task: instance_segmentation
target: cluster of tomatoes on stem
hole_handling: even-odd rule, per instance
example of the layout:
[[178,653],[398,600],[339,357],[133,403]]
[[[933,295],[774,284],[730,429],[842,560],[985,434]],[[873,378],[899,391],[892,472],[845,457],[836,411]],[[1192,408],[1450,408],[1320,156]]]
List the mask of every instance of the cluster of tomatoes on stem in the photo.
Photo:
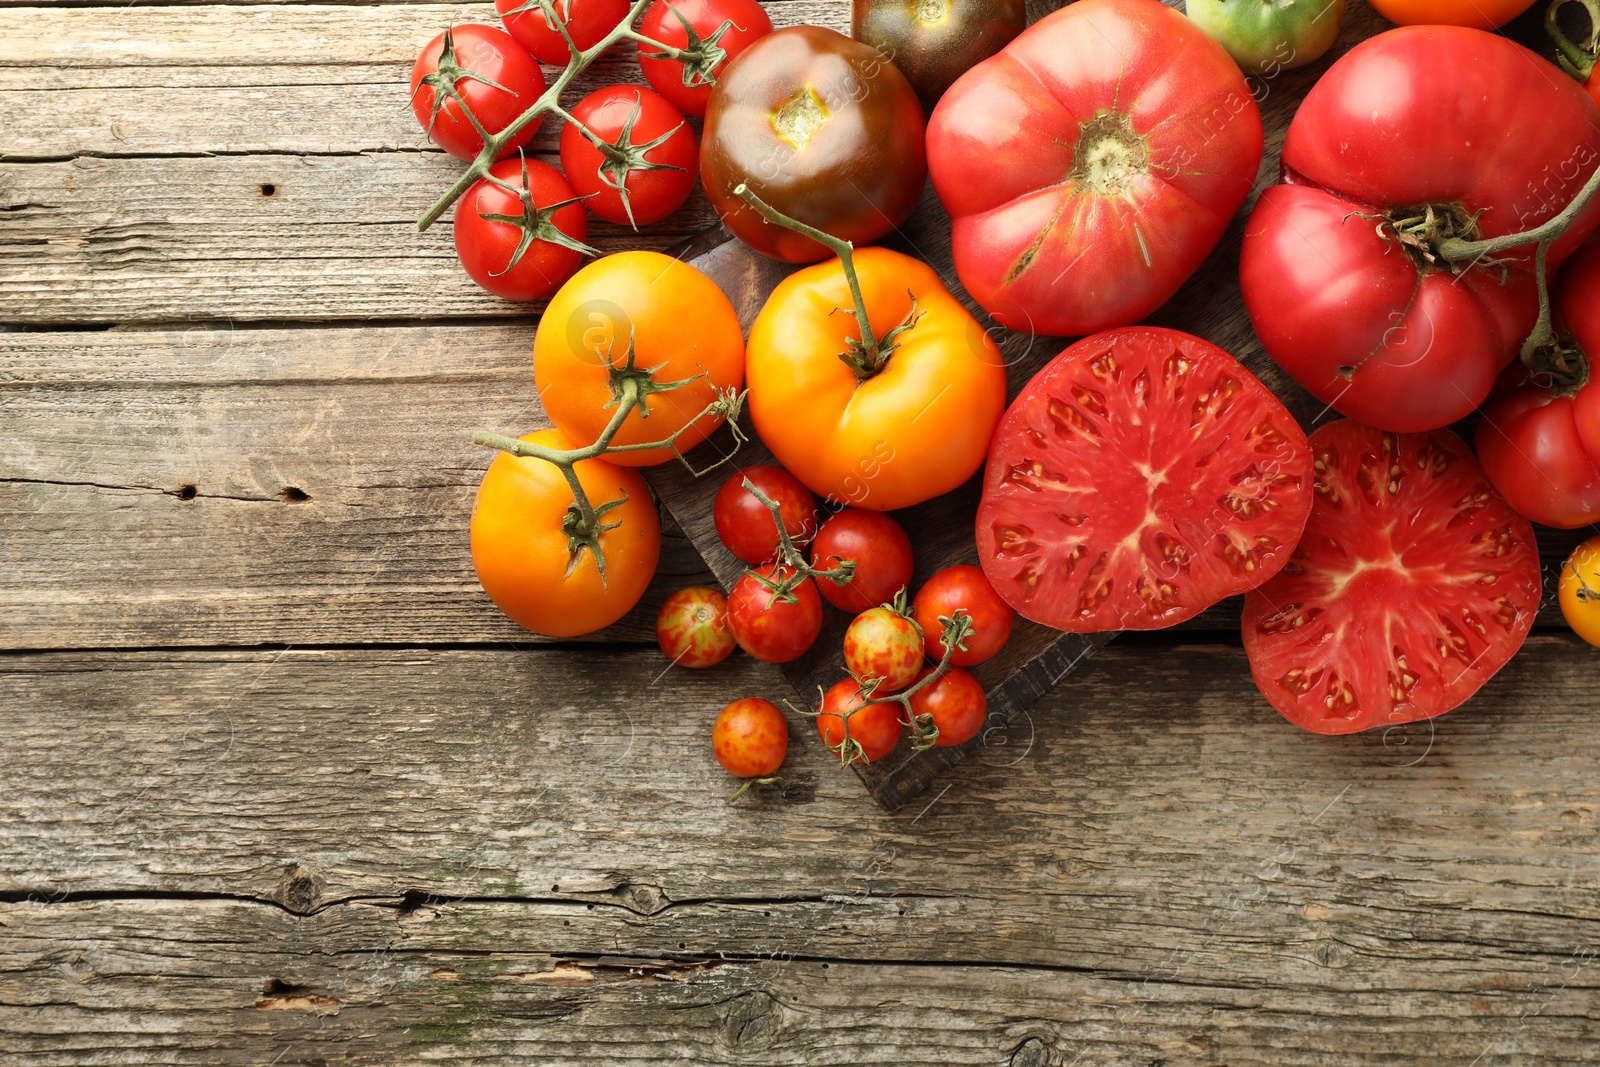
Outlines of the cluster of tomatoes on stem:
[[[909,733],[913,749],[964,744],[978,734],[988,713],[983,688],[966,668],[992,659],[1008,641],[1015,613],[994,593],[976,566],[951,566],[936,573],[908,600],[913,561],[910,539],[895,520],[879,512],[843,508],[819,523],[815,495],[780,466],[755,466],[730,476],[719,489],[712,513],[718,536],[731,553],[749,565],[727,597],[708,587],[690,587],[670,595],[656,619],[658,642],[675,666],[712,667],[740,648],[761,661],[786,663],[807,653],[820,635],[824,600],[855,616],[844,634],[843,655],[848,676],[820,693],[813,715],[819,736],[844,765],[881,760]],[[713,729],[713,750],[724,767],[742,778],[761,779],[773,776],[787,751],[788,731],[776,704],[748,697],[725,707]]]
[[[424,47],[411,74],[412,107],[432,141],[470,164],[455,184],[425,213],[417,225],[424,231],[462,197],[453,228],[457,253],[465,271],[483,288],[507,299],[527,301],[548,297],[597,251],[589,245],[585,210],[608,222],[636,228],[666,219],[688,199],[699,171],[699,144],[688,119],[703,117],[712,85],[729,61],[773,28],[769,16],[755,0],[569,0],[496,0],[505,29],[475,23],[452,26]],[[568,111],[560,99],[573,80],[616,44],[626,40],[637,44],[640,68],[651,88],[618,84],[597,88]],[[559,144],[560,169],[524,154],[548,114],[563,123]],[[548,84],[539,62],[563,67]]]

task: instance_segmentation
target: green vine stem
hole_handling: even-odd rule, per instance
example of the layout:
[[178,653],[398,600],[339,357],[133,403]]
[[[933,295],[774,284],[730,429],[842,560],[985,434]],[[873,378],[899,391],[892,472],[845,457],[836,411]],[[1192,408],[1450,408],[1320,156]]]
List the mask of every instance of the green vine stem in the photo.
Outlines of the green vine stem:
[[[1600,48],[1600,0],[1555,0],[1546,11],[1545,25],[1547,32],[1557,47],[1558,51],[1557,59],[1562,68],[1581,82],[1587,81],[1593,73],[1597,64],[1597,52]],[[1561,9],[1569,3],[1576,3],[1586,11],[1591,29],[1588,39],[1582,44],[1575,43],[1560,29],[1558,17]]]
[[[743,390],[716,388],[717,398],[665,439],[646,443],[618,445],[611,443],[631,414],[648,415],[647,397],[655,393],[675,390],[703,378],[704,374],[672,382],[655,382],[652,371],[636,368],[633,339],[630,335],[627,357],[622,366],[607,360],[616,410],[595,441],[587,446],[563,450],[491,432],[475,433],[474,443],[521,457],[541,459],[559,468],[574,497],[562,526],[568,538],[568,575],[572,573],[586,549],[594,555],[603,585],[606,579],[606,563],[600,540],[602,534],[618,525],[604,523],[605,515],[627,502],[627,495],[595,506],[575,473],[577,463],[618,453],[670,449],[694,476],[701,477],[732,459],[746,439],[738,424],[746,394]],[[716,462],[697,471],[678,448],[678,440],[705,417],[724,419],[733,431],[734,447]]]
[[1544,223],[1532,229],[1488,239],[1469,239],[1452,235],[1437,244],[1438,254],[1455,268],[1535,242],[1535,273],[1539,302],[1539,311],[1535,326],[1523,343],[1520,355],[1525,364],[1530,364],[1535,352],[1554,341],[1546,271],[1548,248],[1568,227],[1584,209],[1600,187],[1600,164],[1585,184],[1560,212]]
[[[845,585],[853,580],[857,564],[854,560],[838,560],[838,566],[827,569],[818,569],[805,559],[804,554],[788,532],[782,516],[780,507],[747,477],[742,480],[742,487],[756,498],[772,515],[779,541],[776,573],[780,576],[775,580],[769,579],[757,572],[756,578],[772,589],[775,595],[781,597],[790,593],[807,578],[832,581],[836,585]],[[784,576],[785,568],[791,573]]]
[[[828,712],[840,718],[845,728],[845,736],[838,745],[829,747],[840,757],[841,767],[868,762],[859,741],[850,736],[849,719],[875,704],[900,703],[903,713],[902,721],[911,728],[914,751],[923,751],[935,745],[940,734],[930,715],[915,716],[911,704],[911,698],[949,673],[954,652],[965,649],[967,641],[974,629],[970,615],[964,608],[958,608],[949,616],[940,616],[943,655],[936,667],[910,686],[895,693],[879,697],[874,694],[879,680],[873,679],[860,692],[866,698],[857,706],[841,713]],[[818,711],[801,712],[815,719],[822,714],[820,703]],[[827,694],[819,688],[824,703]]]
[[[626,38],[655,50],[655,54],[681,62],[707,85],[716,82],[711,70],[726,54],[714,42],[731,23],[695,48],[680,49],[653,40],[634,31],[633,25],[654,0],[635,0],[624,19],[590,49],[578,49],[567,28],[565,19],[555,15],[552,0],[532,0],[516,10],[538,9],[544,13],[547,24],[556,26],[567,41],[570,57],[567,65],[534,103],[500,132],[488,135],[453,86],[435,89],[436,98],[447,91],[484,139],[484,147],[459,178],[417,221],[419,233],[431,227],[476,181],[486,177],[499,156],[524,128],[547,113],[556,114],[562,121],[576,124],[597,148],[602,142],[560,106],[560,99],[574,80],[615,44]],[[480,81],[469,70],[462,74]]]
[[787,216],[761,199],[742,182],[732,191],[773,224],[785,227],[824,245],[837,256],[846,279],[853,301],[860,339],[849,339],[846,352],[839,356],[862,381],[882,371],[896,345],[896,337],[914,326],[920,317],[913,297],[912,310],[907,319],[892,329],[880,340],[874,332],[868,315],[853,258],[854,244]]

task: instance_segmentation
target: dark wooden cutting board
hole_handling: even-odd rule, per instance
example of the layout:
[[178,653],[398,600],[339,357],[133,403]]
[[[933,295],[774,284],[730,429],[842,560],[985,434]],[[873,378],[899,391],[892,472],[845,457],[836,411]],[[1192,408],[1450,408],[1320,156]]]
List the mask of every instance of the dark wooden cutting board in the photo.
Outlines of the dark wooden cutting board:
[[[1340,38],[1328,56],[1304,69],[1246,78],[1262,112],[1267,142],[1254,189],[1213,253],[1171,301],[1144,322],[1193,333],[1231,352],[1278,395],[1307,431],[1335,415],[1287,376],[1262,350],[1243,307],[1236,269],[1244,225],[1260,191],[1277,180],[1279,151],[1292,114],[1326,66],[1359,41],[1393,27],[1364,4],[1351,5]],[[1083,636],[1060,633],[1019,618],[1012,639],[999,656],[973,670],[989,697],[989,727],[965,746],[912,753],[907,741],[883,760],[856,770],[874,798],[891,811],[928,787],[944,771],[976,751],[1025,741],[1009,725],[1114,634]],[[698,480],[677,463],[644,472],[663,503],[684,529],[724,587],[729,588],[745,568],[719,542],[711,520],[713,496],[731,469],[773,461],[759,441],[751,440],[729,466]],[[945,565],[977,562],[973,531],[981,475],[950,494],[895,514],[910,534],[916,554],[914,586]],[[774,287],[793,267],[767,259],[716,228],[676,251],[717,282],[733,301],[746,331]],[[961,288],[951,257],[949,219],[929,186],[912,218],[883,244],[929,262],[986,328],[995,324]],[[810,653],[784,668],[805,706],[816,707],[818,691],[845,676],[840,642],[849,618],[827,606],[822,634]],[[991,331],[1006,357],[1009,401],[1068,341],[995,328]],[[689,456],[697,470],[728,453],[732,439],[724,429]],[[1523,19],[1509,28],[1516,39],[1548,55],[1535,23]]]

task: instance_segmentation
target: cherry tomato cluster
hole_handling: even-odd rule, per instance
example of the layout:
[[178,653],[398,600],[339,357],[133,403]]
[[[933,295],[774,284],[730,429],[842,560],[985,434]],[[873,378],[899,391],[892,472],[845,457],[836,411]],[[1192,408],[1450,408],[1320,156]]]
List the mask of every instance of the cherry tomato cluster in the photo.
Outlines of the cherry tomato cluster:
[[[688,118],[703,118],[713,83],[728,62],[773,28],[758,0],[657,0],[644,13],[638,33],[640,70],[651,88],[617,83],[594,90],[568,111],[555,101],[527,119],[550,87],[540,63],[566,68],[630,21],[630,0],[495,0],[505,30],[478,23],[456,25],[432,40],[418,57],[411,76],[412,110],[431,139],[452,155],[472,162],[485,150],[485,138],[512,132],[489,171],[466,189],[457,207],[453,234],[458,257],[467,274],[484,289],[511,301],[541,300],[555,292],[595,250],[589,246],[586,211],[607,222],[636,228],[663,220],[679,208],[692,192],[699,168],[699,142]],[[554,114],[564,123],[559,140],[560,169],[524,154],[543,121],[543,110]],[[670,48],[706,58],[688,63],[669,54]]]
[[[950,566],[936,573],[908,600],[914,561],[909,537],[894,519],[880,512],[846,508],[824,518],[814,495],[794,476],[778,466],[752,466],[727,477],[716,495],[712,519],[721,542],[748,567],[727,597],[707,587],[683,588],[669,597],[657,618],[658,644],[675,665],[705,668],[725,659],[737,647],[759,660],[789,663],[811,650],[823,627],[823,600],[854,616],[843,637],[843,657],[848,676],[826,691],[815,713],[818,735],[846,763],[880,760],[896,746],[908,728],[919,744],[953,747],[977,735],[988,711],[983,689],[967,669],[995,657],[1009,639],[1015,615],[975,566]],[[719,720],[712,739],[720,763],[742,777],[767,777],[772,771],[745,773],[741,768],[767,764],[753,757],[752,747],[770,748],[778,734],[770,729],[754,734]],[[722,712],[730,723],[744,724],[753,713],[751,701],[737,701]]]

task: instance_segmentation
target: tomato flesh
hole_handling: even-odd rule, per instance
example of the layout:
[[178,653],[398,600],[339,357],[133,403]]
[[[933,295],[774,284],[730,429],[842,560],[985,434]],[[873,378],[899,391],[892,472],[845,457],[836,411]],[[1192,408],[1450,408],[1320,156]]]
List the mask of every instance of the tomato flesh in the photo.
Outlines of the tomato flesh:
[[1241,634],[1256,683],[1271,704],[1290,721],[1317,734],[1346,733],[1429,718],[1457,707],[1503,666],[1520,647],[1532,626],[1540,598],[1540,571],[1531,526],[1495,491],[1463,442],[1449,431],[1393,435],[1342,419],[1319,429],[1309,438],[1315,464],[1315,500],[1302,542],[1284,571],[1246,596]]
[[1222,349],[1176,330],[1136,327],[1099,333],[1066,349],[1023,390],[999,424],[985,475],[975,535],[983,571],[996,591],[1021,615],[1070,632],[1160,628],[1181,622],[1228,596],[1244,592],[1276,573],[1289,559],[1311,508],[1310,456],[1305,436],[1287,410],[1252,374]]

